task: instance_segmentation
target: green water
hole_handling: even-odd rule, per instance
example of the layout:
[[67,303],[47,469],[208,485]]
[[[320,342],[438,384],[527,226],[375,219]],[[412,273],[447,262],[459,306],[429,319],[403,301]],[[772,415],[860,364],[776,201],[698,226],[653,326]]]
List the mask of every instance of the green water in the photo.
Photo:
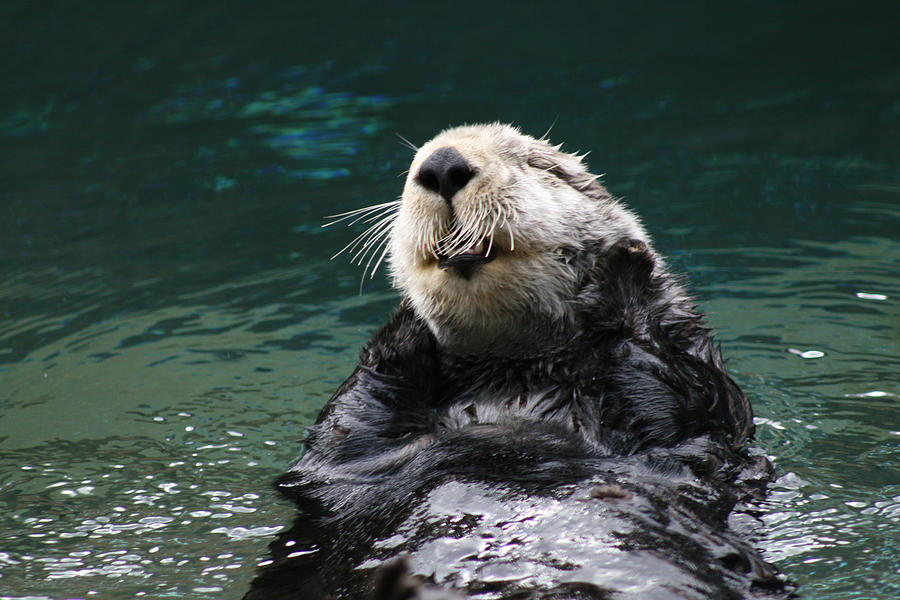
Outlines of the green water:
[[900,27],[897,3],[780,2],[597,4],[591,8],[526,2],[508,6],[336,3],[4,2],[0,8],[0,298],[0,598],[240,598],[272,534],[291,521],[293,509],[274,495],[269,483],[297,455],[305,426],[354,364],[358,350],[396,302],[383,273],[360,286],[361,268],[330,257],[359,231],[319,228],[325,215],[396,198],[411,154],[395,134],[420,144],[446,125],[489,120],[508,121],[583,152],[611,190],[636,209],[675,269],[684,272],[718,332],[732,373],[755,403],[759,444],[784,474],[770,496],[765,554],[800,585],[803,598],[897,598],[900,594]]

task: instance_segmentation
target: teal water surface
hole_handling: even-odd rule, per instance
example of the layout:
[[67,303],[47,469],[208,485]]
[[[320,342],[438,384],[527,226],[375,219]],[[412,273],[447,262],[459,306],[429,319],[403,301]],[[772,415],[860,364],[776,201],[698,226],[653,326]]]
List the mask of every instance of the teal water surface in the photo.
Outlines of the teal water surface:
[[477,121],[504,120],[577,150],[639,214],[676,271],[683,271],[717,331],[734,378],[754,401],[758,442],[782,473],[766,506],[765,555],[799,583],[802,598],[897,598],[900,594],[900,44],[897,3],[768,2],[595,4],[590,8],[532,2],[503,6],[393,4],[32,2],[10,1],[0,6],[0,36],[4,41],[0,119],[0,598],[240,598],[273,534],[292,520],[293,508],[278,498],[269,484],[298,454],[306,425],[353,366],[359,349],[397,301],[383,272],[361,282],[361,268],[331,256],[361,230],[319,227],[330,214],[397,198],[411,153],[397,134],[419,145],[445,126]]

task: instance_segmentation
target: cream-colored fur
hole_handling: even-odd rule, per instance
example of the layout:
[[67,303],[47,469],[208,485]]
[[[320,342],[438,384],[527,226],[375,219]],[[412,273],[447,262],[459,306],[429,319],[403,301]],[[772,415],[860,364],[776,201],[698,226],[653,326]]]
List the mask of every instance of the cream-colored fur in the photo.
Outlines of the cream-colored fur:
[[[411,165],[402,196],[402,202],[391,227],[388,251],[392,280],[442,343],[462,352],[489,352],[498,345],[508,357],[511,346],[533,336],[563,329],[571,319],[570,303],[578,276],[564,258],[563,252],[580,251],[588,245],[606,247],[625,237],[650,242],[637,218],[613,199],[585,168],[581,158],[503,124],[463,126],[446,130],[420,148]],[[437,148],[455,147],[476,173],[452,199],[452,210],[443,197],[419,184],[416,179],[420,166]],[[481,265],[470,279],[438,267],[438,254],[451,256],[483,240],[498,251],[495,261]]]

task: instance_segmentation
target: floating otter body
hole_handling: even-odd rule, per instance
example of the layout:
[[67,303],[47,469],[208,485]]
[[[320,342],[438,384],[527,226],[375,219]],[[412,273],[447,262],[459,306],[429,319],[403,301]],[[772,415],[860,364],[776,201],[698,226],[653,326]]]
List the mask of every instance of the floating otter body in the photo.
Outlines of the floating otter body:
[[613,198],[577,157],[507,126],[496,124],[449,129],[417,151],[400,201],[382,206],[386,214],[360,242],[368,250],[385,240],[393,282],[403,295],[398,311],[363,350],[358,367],[325,406],[306,440],[306,453],[276,484],[302,511],[292,527],[270,545],[272,557],[260,571],[246,598],[739,598],[783,595],[783,582],[733,526],[747,515],[734,507],[761,495],[772,474],[769,462],[742,449],[754,430],[749,402],[727,374],[711,334],[688,295],[654,251],[638,219]]

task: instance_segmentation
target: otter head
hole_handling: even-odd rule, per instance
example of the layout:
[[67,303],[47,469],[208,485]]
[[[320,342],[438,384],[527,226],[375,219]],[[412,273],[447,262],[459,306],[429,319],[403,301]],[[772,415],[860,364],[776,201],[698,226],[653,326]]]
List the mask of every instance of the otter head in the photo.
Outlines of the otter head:
[[563,343],[572,323],[580,275],[575,258],[582,252],[598,252],[624,238],[648,239],[635,216],[619,205],[583,164],[580,157],[560,151],[559,147],[523,134],[511,126],[492,124],[459,127],[445,131],[418,149],[408,174],[399,208],[390,232],[389,261],[393,282],[434,333],[440,345],[450,352],[525,355]]

